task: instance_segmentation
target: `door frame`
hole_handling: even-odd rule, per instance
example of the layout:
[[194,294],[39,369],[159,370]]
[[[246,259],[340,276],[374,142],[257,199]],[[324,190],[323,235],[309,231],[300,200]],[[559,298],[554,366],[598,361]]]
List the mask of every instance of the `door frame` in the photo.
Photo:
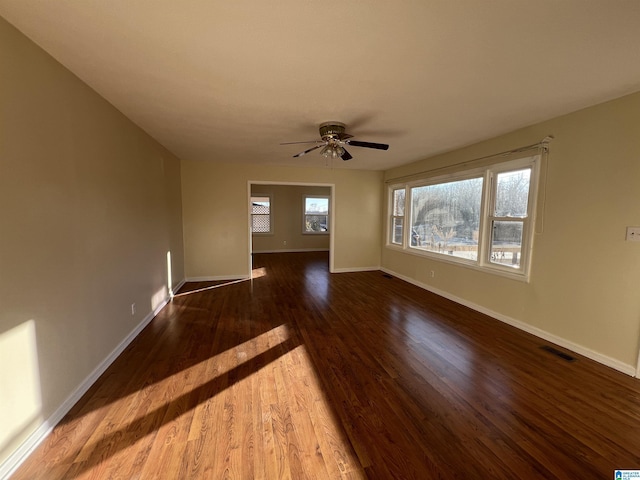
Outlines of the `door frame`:
[[336,231],[335,214],[336,205],[335,198],[335,184],[331,183],[297,182],[273,181],[248,180],[247,185],[247,221],[248,243],[248,270],[250,278],[253,268],[253,260],[252,256],[253,250],[253,243],[251,228],[251,194],[252,186],[257,185],[299,186],[322,187],[326,187],[330,188],[330,202],[329,221],[330,229],[329,233],[330,237],[329,248],[329,272],[334,274],[335,229]]

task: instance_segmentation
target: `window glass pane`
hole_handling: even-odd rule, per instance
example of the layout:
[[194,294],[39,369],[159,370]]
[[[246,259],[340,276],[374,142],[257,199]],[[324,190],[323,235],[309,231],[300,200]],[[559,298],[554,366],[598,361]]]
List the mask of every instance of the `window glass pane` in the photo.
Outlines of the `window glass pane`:
[[500,173],[497,176],[495,216],[502,217],[527,217],[527,212],[530,182],[531,168],[526,169]]
[[251,196],[252,232],[254,233],[270,233],[270,197],[266,196]]
[[270,233],[270,223],[268,215],[252,215],[252,231],[255,233]]
[[493,221],[491,245],[490,260],[494,263],[512,266],[517,268],[520,267],[522,248],[523,221]]
[[304,207],[305,211],[304,220],[303,232],[310,233],[324,233],[328,232],[329,208],[329,197],[319,196],[320,197],[305,196],[304,201]]
[[411,188],[411,247],[473,260],[477,259],[483,177],[465,180]]
[[269,214],[270,208],[269,204],[263,205],[265,204],[261,204],[253,203],[252,206],[252,213],[255,214],[264,214],[268,215]]
[[327,215],[329,210],[329,199],[320,197],[305,197],[305,214],[320,214]]
[[305,215],[305,232],[328,232],[327,224],[328,225],[328,215]]
[[402,245],[403,241],[403,217],[393,217],[392,234],[392,240],[391,238],[392,243]]
[[270,214],[270,197],[252,197],[252,214]]
[[405,200],[405,189],[401,189],[399,190],[394,190],[393,195],[393,211],[392,215],[397,216],[404,216]]

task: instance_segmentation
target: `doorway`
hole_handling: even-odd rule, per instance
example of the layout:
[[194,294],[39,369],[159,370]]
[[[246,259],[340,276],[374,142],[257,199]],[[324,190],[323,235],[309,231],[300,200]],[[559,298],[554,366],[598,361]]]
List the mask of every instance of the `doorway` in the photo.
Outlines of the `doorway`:
[[249,262],[250,272],[253,268],[253,253],[285,253],[321,251],[329,251],[329,272],[333,271],[334,213],[334,184],[328,184],[250,181],[248,187]]

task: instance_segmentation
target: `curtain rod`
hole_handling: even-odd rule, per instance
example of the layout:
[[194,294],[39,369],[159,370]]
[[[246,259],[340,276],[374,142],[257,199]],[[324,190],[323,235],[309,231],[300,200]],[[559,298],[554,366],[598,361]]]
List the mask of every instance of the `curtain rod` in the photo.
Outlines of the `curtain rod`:
[[408,179],[425,174],[450,169],[454,167],[472,164],[484,160],[501,156],[508,156],[514,154],[536,149],[540,149],[544,152],[548,152],[550,141],[554,139],[553,135],[548,135],[543,139],[537,143],[502,152],[489,155],[453,164],[440,167],[394,178],[385,180],[385,184],[393,183]]

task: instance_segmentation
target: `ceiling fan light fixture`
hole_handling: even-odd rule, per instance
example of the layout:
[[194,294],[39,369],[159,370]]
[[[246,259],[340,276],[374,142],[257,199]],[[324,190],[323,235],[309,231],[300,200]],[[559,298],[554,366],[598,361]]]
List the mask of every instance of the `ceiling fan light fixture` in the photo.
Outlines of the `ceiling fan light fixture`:
[[331,158],[332,156],[332,149],[333,151],[332,145],[327,145],[320,151],[320,155],[326,158]]
[[320,151],[320,155],[321,155],[325,158],[341,158],[344,153],[344,149],[339,145],[333,144],[329,144]]
[[320,152],[321,155],[326,158],[330,158],[334,159],[339,158],[344,154],[345,150],[340,145],[334,144],[327,144]]

